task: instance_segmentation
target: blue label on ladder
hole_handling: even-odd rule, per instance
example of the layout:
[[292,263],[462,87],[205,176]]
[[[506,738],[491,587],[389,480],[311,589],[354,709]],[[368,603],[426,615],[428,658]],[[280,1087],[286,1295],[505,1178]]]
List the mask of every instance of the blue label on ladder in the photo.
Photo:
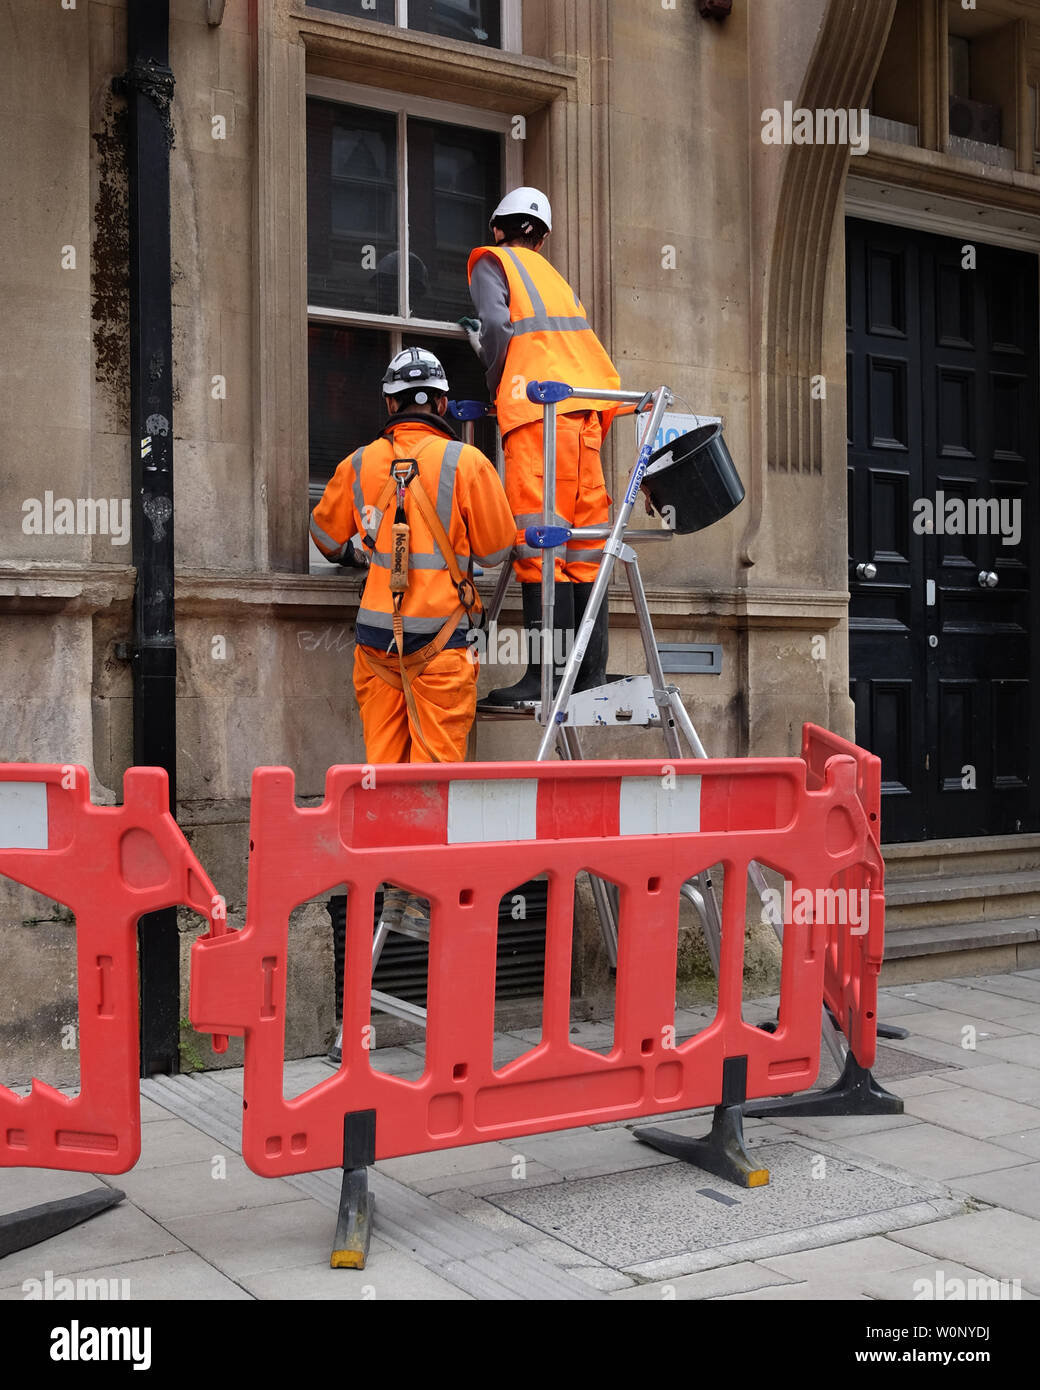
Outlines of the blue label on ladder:
[[570,539],[571,531],[569,527],[536,525],[525,528],[525,543],[532,548],[551,548],[563,545]]
[[632,505],[635,501],[652,451],[651,444],[646,444],[641,451],[624,499],[626,505]]
[[453,417],[460,420],[469,421],[484,418],[488,412],[488,408],[483,402],[470,400],[449,401],[448,409]]
[[551,380],[529,382],[526,389],[526,393],[529,400],[535,403],[557,403],[567,398],[573,394],[571,386],[562,382]]

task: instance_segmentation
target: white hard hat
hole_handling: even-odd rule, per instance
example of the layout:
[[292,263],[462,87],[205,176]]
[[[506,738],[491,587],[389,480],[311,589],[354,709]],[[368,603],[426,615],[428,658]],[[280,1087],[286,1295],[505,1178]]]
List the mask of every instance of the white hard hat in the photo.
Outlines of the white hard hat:
[[449,388],[443,368],[438,358],[427,350],[416,347],[409,347],[396,354],[389,364],[383,379],[383,395],[392,395],[418,387],[427,387],[433,390],[447,392]]
[[502,218],[529,215],[536,217],[545,226],[547,231],[551,231],[551,208],[548,198],[539,189],[525,186],[513,190],[504,197],[495,210],[490,220],[491,227]]

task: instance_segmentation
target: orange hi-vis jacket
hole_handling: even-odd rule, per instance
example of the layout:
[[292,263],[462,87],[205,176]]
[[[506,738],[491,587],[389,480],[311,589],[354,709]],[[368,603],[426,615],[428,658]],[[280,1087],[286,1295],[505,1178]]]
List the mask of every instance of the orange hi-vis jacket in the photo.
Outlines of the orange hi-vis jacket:
[[[393,648],[393,599],[390,588],[391,536],[397,504],[393,497],[381,513],[375,505],[386,485],[394,459],[417,459],[418,475],[405,491],[405,513],[410,529],[409,576],[401,606],[406,650],[415,651],[436,636],[460,603],[455,585],[429,527],[411,496],[411,489],[421,485],[437,513],[453,549],[459,570],[465,575],[472,559],[486,565],[497,565],[509,555],[517,530],[501,481],[492,463],[475,447],[459,443],[438,419],[413,415],[391,420],[382,437],[342,461],[311,516],[310,533],[321,553],[335,561],[345,553],[348,540],[359,531],[365,538],[370,564],[357,620],[359,642],[387,651]],[[470,623],[464,618],[447,645],[464,645]]]
[[[475,248],[468,259],[469,279],[478,260],[485,255],[498,259],[507,277],[512,335],[495,401],[498,426],[502,436],[515,427],[543,419],[543,406],[527,399],[527,382],[554,379],[568,384],[616,390],[621,384],[614,365],[590,326],[581,303],[571,286],[540,253],[525,247],[492,246]],[[605,430],[617,409],[591,399],[574,397],[560,403],[559,410],[565,413],[593,410],[601,412]]]

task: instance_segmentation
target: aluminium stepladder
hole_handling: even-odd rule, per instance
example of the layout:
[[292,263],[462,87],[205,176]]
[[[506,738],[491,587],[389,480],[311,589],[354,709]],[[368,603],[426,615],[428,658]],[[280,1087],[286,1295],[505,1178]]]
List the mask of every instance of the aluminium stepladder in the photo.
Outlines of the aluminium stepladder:
[[[543,729],[536,760],[547,760],[554,748],[563,759],[580,760],[583,756],[578,730],[582,727],[618,725],[661,728],[669,758],[684,756],[680,733],[696,759],[708,756],[676,685],[665,679],[634,544],[673,542],[676,532],[662,527],[638,530],[630,527],[631,516],[664,413],[673,402],[672,393],[664,384],[644,393],[577,386],[556,382],[531,382],[526,391],[531,400],[543,406],[543,509],[541,525],[526,528],[526,544],[551,553],[569,540],[604,540],[602,562],[555,695],[553,646],[555,579],[553,564],[542,565],[542,633],[550,636],[541,642],[541,699],[525,711],[480,709],[480,716],[513,719],[534,716]],[[573,397],[631,406],[641,422],[635,462],[613,524],[580,528],[556,526],[556,406]],[[573,688],[601,605],[606,601],[614,566],[619,561],[625,571],[646,658],[646,673],[614,681],[576,694]],[[849,1113],[838,1108],[849,1103],[872,1111],[892,1109],[872,1078],[856,1064],[835,1021],[825,1007],[822,1017],[822,1039],[841,1075],[829,1113]],[[698,914],[713,969],[718,977],[721,947],[721,914],[710,876],[706,870],[682,884],[681,892]],[[616,906],[607,883],[591,874],[590,883],[610,964],[616,968],[618,939]],[[724,1176],[734,1176],[734,1162],[743,1153],[734,1107],[728,1106],[713,1146],[723,1149]],[[762,899],[764,915],[782,942],[784,928],[760,865],[749,865],[750,883]],[[379,1010],[424,1024],[423,1008],[373,989],[373,1002]],[[498,620],[512,574],[512,563],[504,562],[486,614],[487,625]],[[467,438],[472,439],[472,421],[493,411],[479,402],[455,402],[451,413],[464,423]],[[389,930],[401,931],[380,920],[374,936],[372,968],[376,966]],[[689,1157],[689,1145],[710,1142],[684,1140],[680,1157]],[[426,940],[428,933],[404,929],[403,934]]]

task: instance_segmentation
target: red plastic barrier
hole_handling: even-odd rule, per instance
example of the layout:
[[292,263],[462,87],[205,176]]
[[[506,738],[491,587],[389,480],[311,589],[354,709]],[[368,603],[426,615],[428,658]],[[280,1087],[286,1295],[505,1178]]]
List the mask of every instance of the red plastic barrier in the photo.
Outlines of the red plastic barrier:
[[140,1154],[140,1135],[137,919],[143,914],[182,903],[210,920],[212,933],[224,931],[223,905],[168,809],[168,779],[161,768],[132,768],[125,773],[123,806],[98,808],[90,803],[88,771],[76,765],[0,764],[0,873],[71,908],[75,915],[79,1009],[80,1094],[72,1099],[36,1079],[29,1096],[21,1098],[0,1085],[0,1166],[28,1166],[120,1174],[133,1166]]
[[869,895],[868,929],[852,931],[843,926],[833,926],[827,948],[824,987],[825,998],[860,1065],[869,1069],[876,1060],[878,979],[883,958],[884,938],[884,864],[880,848],[881,764],[879,757],[820,727],[807,723],[803,728],[802,756],[808,768],[807,784],[815,788],[824,784],[828,761],[835,756],[850,756],[856,761],[856,791],[869,827],[869,844],[861,862],[837,874],[833,885],[853,894],[866,890]]
[[[820,786],[806,787],[807,766],[799,759],[357,766],[330,768],[321,807],[298,809],[290,769],[262,768],[254,772],[247,916],[244,930],[194,943],[190,1015],[197,1030],[245,1035],[243,1154],[255,1172],[273,1176],[340,1166],[345,1112],[376,1110],[376,1155],[385,1157],[721,1102],[723,1060],[746,1057],[749,1098],[802,1089],[817,1077],[827,928],[820,922],[785,929],[779,1025],[772,1036],[741,1019],[747,865],[753,858],[776,867],[798,887],[816,889],[870,858],[872,834],[856,791],[856,762],[842,755],[828,761]],[[303,1096],[286,1101],[283,1084],[288,917],[295,906],[345,881],[348,897],[342,1068]],[[374,893],[386,879],[432,900],[426,1068],[414,1083],[371,1070],[368,1052]],[[496,1072],[492,1061],[497,912],[502,896],[541,873],[549,879],[542,1042]],[[583,869],[619,884],[619,949],[614,1047],[606,1057],[574,1045],[569,1038],[573,883]],[[684,880],[720,861],[726,870],[717,1015],[709,1027],[677,1048],[673,1042],[679,890]]]

